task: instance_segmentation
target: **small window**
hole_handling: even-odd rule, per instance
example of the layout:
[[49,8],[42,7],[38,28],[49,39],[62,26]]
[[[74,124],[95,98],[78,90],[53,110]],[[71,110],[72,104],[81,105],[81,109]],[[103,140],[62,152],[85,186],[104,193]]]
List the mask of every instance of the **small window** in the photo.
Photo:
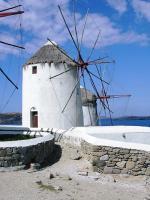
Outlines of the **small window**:
[[32,74],[37,74],[37,66],[33,66],[32,69]]

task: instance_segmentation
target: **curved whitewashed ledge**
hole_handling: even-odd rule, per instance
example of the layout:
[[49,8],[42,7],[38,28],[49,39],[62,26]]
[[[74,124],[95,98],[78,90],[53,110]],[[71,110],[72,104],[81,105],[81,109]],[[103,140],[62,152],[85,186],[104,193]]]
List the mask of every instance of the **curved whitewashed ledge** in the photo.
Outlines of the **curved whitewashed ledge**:
[[98,145],[123,148],[141,150],[146,151],[150,151],[150,145],[146,144],[137,143],[129,142],[125,142],[117,141],[109,139],[106,139],[98,138],[91,135],[95,134],[99,134],[99,138],[100,136],[100,134],[121,134],[128,133],[126,134],[135,133],[142,133],[147,134],[148,137],[150,137],[150,129],[149,127],[131,126],[114,126],[102,127],[98,126],[100,127],[81,127],[73,128],[69,130],[63,134],[67,139],[68,137],[69,142],[74,144],[76,145],[80,145],[83,139],[84,140],[93,145]]
[[31,139],[25,140],[11,141],[5,142],[7,141],[3,142],[0,142],[0,148],[6,148],[11,147],[9,148],[14,147],[23,147],[34,146],[40,143],[44,143],[54,139],[54,136],[49,134],[50,135],[42,136],[44,137],[39,137]]
[[[0,142],[0,167],[10,167],[23,166],[27,166],[31,163],[37,163],[41,164],[51,159],[52,158],[52,154],[54,147],[54,136],[48,132],[43,136],[40,134],[41,137],[37,136],[36,138],[24,140],[10,141],[6,141]],[[1,134],[24,134],[28,133],[29,134],[31,130],[27,128],[13,126],[15,127],[10,126],[4,126]],[[40,131],[43,133],[43,130]]]
[[[67,138],[67,141],[76,145],[80,145],[83,140],[84,140],[89,143],[94,145],[98,145],[116,147],[124,148],[141,150],[146,151],[150,151],[150,145],[146,144],[131,142],[123,142],[115,140],[109,139],[100,138],[101,133],[102,134],[124,134],[137,133],[138,137],[138,133],[142,133],[147,134],[149,138],[150,136],[150,127],[130,126],[103,126],[89,127],[80,127],[72,128],[68,130],[57,129],[55,128],[51,129],[43,128],[31,128],[19,126],[11,126],[5,125],[7,126],[0,126],[1,133],[9,134],[10,133],[5,131],[10,129],[12,134],[16,134],[17,131],[20,130],[25,134],[31,131],[31,135],[35,135],[36,132],[38,134],[36,135],[45,136],[43,137],[39,137],[34,139],[24,140],[9,142],[0,142],[0,147],[6,147],[11,146],[9,147],[15,146],[13,145],[18,146],[23,145],[21,146],[35,145],[39,143],[40,142],[46,141],[52,139],[55,135],[55,140],[56,140],[63,135],[63,138]],[[95,134],[99,134],[98,138],[92,135]],[[52,132],[54,136],[53,136],[49,133]]]

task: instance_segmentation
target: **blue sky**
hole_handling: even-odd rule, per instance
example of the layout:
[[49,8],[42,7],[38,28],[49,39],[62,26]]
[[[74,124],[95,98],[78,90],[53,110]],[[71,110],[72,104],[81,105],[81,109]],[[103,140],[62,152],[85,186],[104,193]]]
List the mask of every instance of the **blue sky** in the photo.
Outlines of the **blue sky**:
[[[77,26],[79,37],[81,36],[82,31],[85,20],[87,9],[89,10],[82,48],[83,57],[86,58],[92,47],[100,29],[101,34],[94,53],[93,55],[93,59],[101,56],[109,56],[108,60],[116,60],[115,64],[102,65],[104,79],[112,83],[108,88],[108,92],[111,94],[129,94],[133,95],[130,99],[126,98],[110,100],[111,109],[114,113],[113,116],[126,115],[150,115],[150,92],[149,88],[150,82],[150,58],[149,54],[150,50],[150,0],[76,0],[76,10]],[[55,41],[67,51],[72,57],[76,58],[76,53],[61,17],[58,11],[57,5],[60,4],[70,28],[74,35],[73,7],[72,0],[37,0],[26,0],[19,3],[23,5],[25,13],[21,16],[16,16],[5,18],[1,18],[0,31],[0,36],[1,40],[24,45],[26,49],[24,52],[2,45],[0,45],[0,58],[1,66],[16,83],[18,84],[19,88],[12,97],[10,102],[8,101],[14,88],[7,82],[3,76],[0,76],[0,85],[2,86],[0,90],[0,98],[1,102],[0,107],[0,112],[4,112],[21,111],[21,94],[22,64],[40,47],[45,43],[48,37]],[[0,7],[3,9],[17,4],[18,0],[11,1],[11,5],[5,0],[0,1]],[[91,85],[87,81],[87,87],[92,90]],[[20,36],[20,21],[21,23],[21,34]],[[91,70],[95,71],[92,67]]]

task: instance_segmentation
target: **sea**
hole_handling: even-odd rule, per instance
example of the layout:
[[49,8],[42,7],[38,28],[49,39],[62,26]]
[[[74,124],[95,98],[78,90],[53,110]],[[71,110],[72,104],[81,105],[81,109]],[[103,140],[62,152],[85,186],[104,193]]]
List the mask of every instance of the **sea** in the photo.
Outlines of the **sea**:
[[133,119],[135,118],[131,119],[129,117],[129,119],[127,118],[123,119],[125,118],[121,119],[122,118],[118,119],[120,118],[116,119],[112,119],[112,124],[110,119],[102,119],[99,121],[99,125],[105,126],[109,126],[113,125],[115,126],[120,125],[135,126],[145,126],[150,127],[150,119]]
[[[112,124],[111,121],[109,118],[103,118],[99,121],[99,125],[106,126],[114,125],[115,126],[119,125],[136,126],[145,126],[150,127],[150,118],[149,116],[143,117],[144,116],[140,117],[128,116],[130,117],[124,117],[116,118],[112,119]],[[21,125],[22,121],[21,113],[11,113],[9,114],[0,114],[0,124],[3,125]]]

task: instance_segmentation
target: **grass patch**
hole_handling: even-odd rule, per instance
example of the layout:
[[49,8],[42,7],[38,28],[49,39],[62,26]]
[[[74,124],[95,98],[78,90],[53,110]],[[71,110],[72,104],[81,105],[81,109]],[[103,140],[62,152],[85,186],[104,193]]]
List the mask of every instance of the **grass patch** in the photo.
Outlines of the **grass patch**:
[[52,192],[57,192],[57,191],[54,186],[50,185],[46,185],[41,182],[43,181],[39,181],[37,182],[36,182],[40,189],[44,190],[48,190]]
[[14,134],[16,135],[10,134],[0,134],[0,141],[10,141],[25,140],[35,138],[34,136],[19,134]]

